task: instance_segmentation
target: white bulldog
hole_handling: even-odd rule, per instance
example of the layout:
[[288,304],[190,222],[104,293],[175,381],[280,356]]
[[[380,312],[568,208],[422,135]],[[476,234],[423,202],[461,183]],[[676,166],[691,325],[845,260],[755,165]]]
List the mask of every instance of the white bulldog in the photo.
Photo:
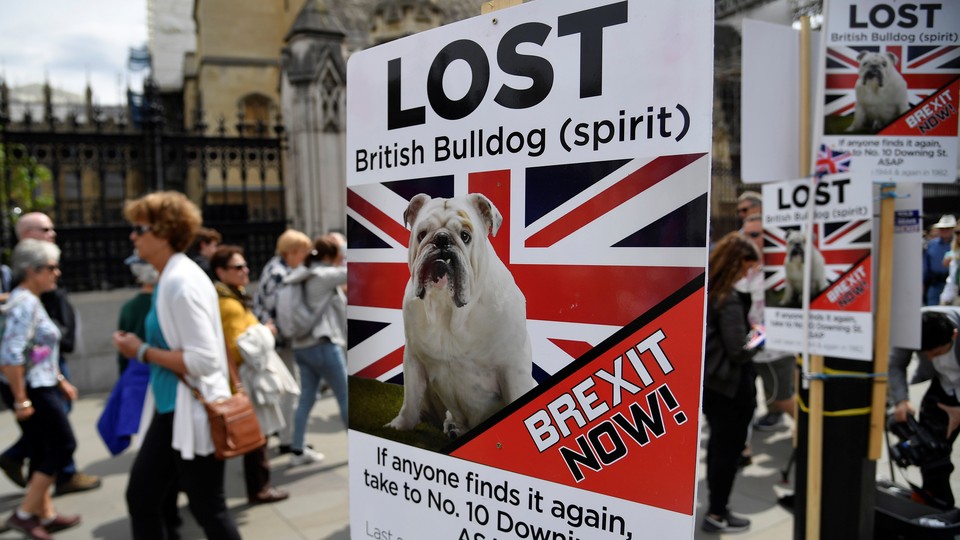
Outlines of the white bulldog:
[[401,430],[413,429],[423,418],[442,426],[445,434],[452,438],[466,432],[534,387],[531,346],[526,326],[525,298],[513,278],[488,241],[488,234],[495,235],[502,221],[499,211],[484,195],[474,193],[463,197],[436,200],[424,194],[414,196],[404,214],[404,222],[410,226],[409,263],[411,277],[406,287],[402,306],[405,336],[403,365],[404,395],[400,413],[386,426]]
[[906,82],[895,67],[899,60],[892,52],[880,53],[861,51],[857,57],[859,64],[859,76],[855,86],[856,102],[853,122],[846,131],[851,132],[866,132],[875,133],[909,110],[909,106]]
[[[798,231],[790,231],[787,235],[787,251],[785,263],[785,289],[780,304],[781,306],[792,305],[798,305],[802,304],[803,279],[805,236]],[[811,298],[815,297],[820,292],[826,288],[828,284],[825,275],[825,261],[820,251],[813,247],[811,256],[813,265],[811,272]]]

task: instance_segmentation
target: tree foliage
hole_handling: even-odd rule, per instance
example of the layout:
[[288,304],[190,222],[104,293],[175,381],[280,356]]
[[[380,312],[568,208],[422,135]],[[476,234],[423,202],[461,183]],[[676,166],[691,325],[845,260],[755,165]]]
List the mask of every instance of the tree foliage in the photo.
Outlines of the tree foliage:
[[52,188],[52,174],[49,168],[39,163],[36,158],[30,155],[22,145],[0,145],[0,184],[3,188],[0,192],[0,199],[7,220],[14,224],[19,216],[34,211],[46,211],[54,206],[54,198]]

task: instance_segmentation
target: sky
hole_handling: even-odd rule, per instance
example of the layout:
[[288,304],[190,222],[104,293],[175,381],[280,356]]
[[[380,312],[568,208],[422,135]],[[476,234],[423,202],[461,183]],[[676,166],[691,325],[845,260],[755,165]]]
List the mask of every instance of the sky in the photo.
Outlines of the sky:
[[120,88],[126,88],[128,77],[134,90],[139,92],[144,72],[134,73],[128,71],[126,65],[129,47],[143,46],[147,40],[147,0],[0,0],[0,75],[10,87],[42,82],[46,79],[56,88],[83,95],[88,78],[93,89],[95,102],[101,105],[121,103],[123,99]]

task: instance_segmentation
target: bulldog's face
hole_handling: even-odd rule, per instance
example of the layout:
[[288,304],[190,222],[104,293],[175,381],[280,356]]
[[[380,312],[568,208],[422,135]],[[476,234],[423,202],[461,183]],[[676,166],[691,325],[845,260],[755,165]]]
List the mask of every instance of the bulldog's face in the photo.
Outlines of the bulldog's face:
[[478,278],[478,274],[482,274],[488,233],[495,235],[502,221],[502,217],[494,205],[483,195],[474,193],[466,196],[448,199],[433,199],[425,194],[418,194],[411,200],[404,214],[404,221],[411,229],[409,248],[409,264],[416,297],[423,299],[430,289],[445,290],[457,307],[463,307],[471,301]]
[[805,246],[805,239],[804,235],[796,231],[792,231],[788,233],[786,240],[787,244],[787,257],[788,261],[803,261]]
[[897,57],[890,52],[880,53],[863,51],[857,57],[859,64],[859,78],[862,85],[874,84],[878,88],[882,88],[890,81],[899,76],[894,66],[898,63]]

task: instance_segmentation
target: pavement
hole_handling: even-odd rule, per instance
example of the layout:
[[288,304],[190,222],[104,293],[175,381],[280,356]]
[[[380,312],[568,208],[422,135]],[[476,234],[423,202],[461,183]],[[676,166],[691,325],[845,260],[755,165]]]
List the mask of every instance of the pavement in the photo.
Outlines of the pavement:
[[[307,441],[327,457],[320,463],[289,468],[289,455],[279,456],[276,451],[277,440],[270,438],[271,484],[291,492],[291,498],[278,503],[252,506],[247,503],[241,459],[231,459],[226,466],[226,491],[229,507],[244,538],[278,540],[345,540],[350,538],[348,523],[348,498],[347,439],[335,398],[326,395],[314,406],[308,426]],[[80,514],[84,520],[79,526],[55,535],[58,540],[102,539],[119,540],[131,538],[124,496],[129,471],[135,454],[130,449],[112,458],[96,432],[95,426],[106,400],[107,394],[81,396],[70,415],[78,442],[75,460],[81,471],[103,477],[103,486],[97,490],[54,497],[54,504],[58,511],[68,514]],[[0,473],[0,515],[4,521],[20,502],[23,491]],[[185,496],[181,494],[179,507],[183,523],[181,530],[183,540],[203,540],[204,534],[190,514]],[[19,429],[8,410],[0,413],[0,441],[12,441],[19,436]],[[23,538],[18,532],[8,531],[0,535],[3,540]]]
[[[251,506],[246,501],[241,459],[229,460],[226,472],[226,490],[229,506],[244,538],[277,540],[298,539],[323,540],[344,540],[350,538],[348,515],[348,462],[347,437],[339,416],[335,399],[325,395],[313,408],[306,441],[327,456],[322,463],[290,468],[288,464],[289,457],[276,455],[276,439],[271,439],[272,484],[291,493],[291,498],[275,504]],[[54,503],[58,510],[67,514],[80,513],[83,517],[82,525],[56,535],[61,540],[97,539],[118,540],[130,538],[124,498],[128,472],[134,455],[131,450],[112,458],[94,430],[107,395],[98,394],[80,397],[70,417],[79,443],[75,458],[81,471],[102,476],[104,485],[99,489],[55,498]],[[703,463],[706,433],[701,442],[695,540],[736,538],[782,540],[793,536],[793,515],[777,504],[777,498],[792,491],[792,474],[789,484],[782,482],[781,471],[787,463],[792,447],[792,422],[786,418],[783,426],[777,431],[752,433],[753,463],[745,468],[736,480],[730,508],[753,521],[751,529],[743,533],[726,535],[706,534],[699,529],[706,507],[705,467]],[[0,515],[5,519],[20,501],[23,492],[0,473]],[[204,537],[187,509],[185,496],[181,495],[180,508],[184,524],[181,529],[183,540],[198,540]],[[0,441],[11,441],[20,434],[10,412],[5,411],[0,414]],[[888,462],[885,454],[877,464],[878,478],[890,479]],[[917,405],[926,385],[913,385],[910,398]],[[919,482],[919,472],[914,466],[906,471],[910,481]],[[0,534],[0,540],[22,538],[18,533],[8,531]],[[953,474],[952,482],[955,493],[960,493],[960,474]],[[954,450],[954,463],[960,463],[959,444]],[[898,469],[896,480],[902,484],[904,479]]]
[[[793,448],[793,421],[785,416],[778,430],[764,432],[753,430],[751,440],[753,456],[752,464],[744,468],[736,478],[729,506],[734,513],[751,520],[751,528],[745,532],[719,535],[706,533],[700,529],[708,502],[705,476],[706,470],[704,459],[708,431],[705,426],[705,419],[701,418],[702,432],[700,461],[699,465],[695,540],[735,539],[744,540],[780,540],[793,538],[793,514],[778,504],[779,497],[793,493],[793,470],[789,476],[789,482],[784,482],[782,472],[786,467]],[[893,479],[887,450],[884,444],[882,455],[876,465],[876,479],[881,480],[891,480],[904,487],[908,481],[918,485],[922,483],[918,467],[909,467],[905,470],[895,466]],[[922,383],[909,386],[910,402],[918,409],[921,399],[929,383]],[[960,472],[951,475],[951,484],[954,494],[960,494]],[[757,418],[766,412],[762,402],[763,391],[758,379],[758,398],[761,402],[756,414]],[[960,465],[960,444],[953,447],[952,462]],[[891,434],[891,441],[897,441],[896,437]]]

